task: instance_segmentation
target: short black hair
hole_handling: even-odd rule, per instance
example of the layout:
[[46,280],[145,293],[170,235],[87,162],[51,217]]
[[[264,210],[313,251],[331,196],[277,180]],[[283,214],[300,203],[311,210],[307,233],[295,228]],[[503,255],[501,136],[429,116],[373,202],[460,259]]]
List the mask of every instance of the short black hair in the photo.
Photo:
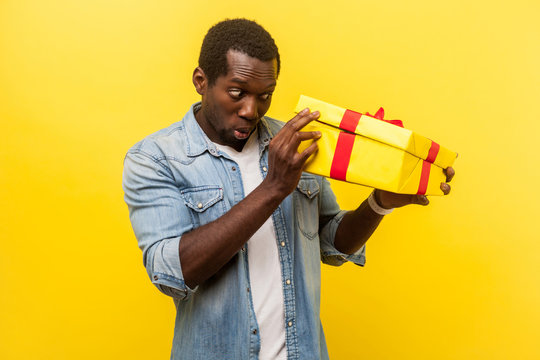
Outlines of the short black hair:
[[280,58],[278,49],[271,35],[261,26],[253,21],[241,18],[236,19],[227,19],[212,26],[207,33],[203,41],[199,58],[199,67],[203,70],[207,77],[209,86],[213,85],[219,76],[227,74],[228,70],[227,58],[226,55],[229,50],[235,50],[263,61],[277,60],[277,75],[279,75],[280,69]]

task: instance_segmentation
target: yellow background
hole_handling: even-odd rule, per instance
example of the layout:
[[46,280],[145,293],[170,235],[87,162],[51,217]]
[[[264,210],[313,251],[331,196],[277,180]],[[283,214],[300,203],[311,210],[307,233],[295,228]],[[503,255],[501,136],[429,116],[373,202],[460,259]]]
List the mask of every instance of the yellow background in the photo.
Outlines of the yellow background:
[[[372,113],[383,105],[389,118],[404,119],[406,126],[460,153],[451,196],[432,199],[431,206],[402,208],[386,218],[369,244],[365,269],[349,264],[339,268],[323,267],[322,318],[332,359],[539,359],[540,314],[538,210],[540,174],[538,162],[540,71],[539,1],[288,1],[42,1],[0,0],[0,359],[169,359],[174,313],[172,301],[154,289],[146,275],[129,221],[121,187],[122,160],[127,149],[142,137],[180,119],[197,97],[190,80],[204,33],[212,24],[224,18],[242,16],[260,21],[274,36],[282,54],[283,69],[269,114],[287,121],[301,92],[334,104]],[[341,205],[352,210],[370,191],[360,186],[333,183]]]

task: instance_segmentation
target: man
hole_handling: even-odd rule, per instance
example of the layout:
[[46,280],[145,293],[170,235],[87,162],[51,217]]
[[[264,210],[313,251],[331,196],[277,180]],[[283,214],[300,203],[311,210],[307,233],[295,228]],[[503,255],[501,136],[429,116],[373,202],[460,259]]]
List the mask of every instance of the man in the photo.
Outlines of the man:
[[[365,263],[364,245],[388,209],[414,203],[427,204],[426,197],[377,191],[354,212],[341,212],[326,179],[301,172],[305,162],[317,149],[316,141],[300,154],[297,150],[302,141],[319,139],[321,133],[301,131],[304,126],[318,117],[318,113],[305,109],[286,124],[264,117],[270,105],[280,68],[278,49],[270,35],[256,23],[241,18],[219,23],[210,29],[203,42],[199,63],[193,74],[193,82],[203,101],[192,106],[182,121],[151,135],[135,145],[126,155],[123,185],[133,227],[143,253],[143,261],[153,283],[164,293],[173,297],[177,312],[171,359],[327,359],[328,355],[319,316],[320,298],[320,261],[338,266],[348,260],[360,265]],[[446,194],[451,189],[445,182],[441,187]]]

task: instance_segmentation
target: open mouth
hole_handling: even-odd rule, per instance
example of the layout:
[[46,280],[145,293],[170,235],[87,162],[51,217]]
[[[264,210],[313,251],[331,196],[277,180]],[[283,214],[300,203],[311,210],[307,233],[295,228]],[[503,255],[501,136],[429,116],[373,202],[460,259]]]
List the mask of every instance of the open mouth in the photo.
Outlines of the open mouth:
[[248,128],[240,128],[234,130],[234,136],[239,140],[244,140],[248,138],[251,133],[252,129]]

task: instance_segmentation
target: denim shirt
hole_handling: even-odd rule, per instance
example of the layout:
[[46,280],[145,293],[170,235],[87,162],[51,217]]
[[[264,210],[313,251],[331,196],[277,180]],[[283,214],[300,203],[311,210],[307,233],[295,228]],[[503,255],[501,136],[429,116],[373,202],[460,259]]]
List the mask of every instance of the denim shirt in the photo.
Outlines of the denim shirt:
[[[143,139],[129,150],[124,161],[123,186],[133,229],[143,254],[143,263],[152,282],[161,292],[172,297],[177,310],[171,359],[257,359],[260,346],[260,338],[251,296],[248,266],[247,244],[213,276],[193,289],[189,288],[184,282],[178,250],[182,235],[219,218],[244,198],[242,179],[236,163],[215,147],[196,122],[194,114],[200,107],[199,103],[193,105],[182,120]],[[311,174],[303,173],[295,191],[286,198],[272,214],[281,266],[284,299],[287,359],[329,359],[320,319],[320,262],[338,266],[348,260],[362,266],[365,262],[364,247],[352,255],[341,253],[333,245],[334,236],[345,211],[341,211],[326,179]],[[284,124],[265,116],[258,124],[260,163],[259,168],[264,179],[268,168],[268,143]]]

